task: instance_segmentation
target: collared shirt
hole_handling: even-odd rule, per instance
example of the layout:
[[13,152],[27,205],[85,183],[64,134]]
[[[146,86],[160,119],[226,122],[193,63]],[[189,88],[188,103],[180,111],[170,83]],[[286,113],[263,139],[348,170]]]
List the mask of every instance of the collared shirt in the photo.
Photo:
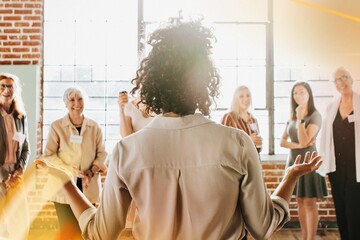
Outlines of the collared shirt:
[[[12,166],[16,163],[16,153],[18,146],[18,142],[13,139],[14,135],[16,132],[15,122],[14,120],[13,113],[8,113],[2,108],[0,108],[1,114],[4,120],[5,126],[5,130],[7,134],[7,146],[5,159],[3,168],[4,167],[8,168]],[[9,168],[8,171],[10,171]]]
[[83,212],[79,219],[79,223],[85,239],[98,239],[109,240],[116,239],[125,226],[128,207],[133,199],[137,207],[137,212],[133,227],[133,234],[136,239],[158,239],[162,240],[181,239],[242,239],[246,234],[245,225],[255,239],[266,239],[277,229],[289,220],[289,211],[287,202],[279,197],[271,199],[264,184],[261,168],[258,158],[258,154],[250,138],[245,132],[218,124],[204,117],[200,113],[176,118],[160,116],[156,116],[151,123],[141,130],[123,139],[115,146],[104,188],[100,205],[98,209],[90,208]]

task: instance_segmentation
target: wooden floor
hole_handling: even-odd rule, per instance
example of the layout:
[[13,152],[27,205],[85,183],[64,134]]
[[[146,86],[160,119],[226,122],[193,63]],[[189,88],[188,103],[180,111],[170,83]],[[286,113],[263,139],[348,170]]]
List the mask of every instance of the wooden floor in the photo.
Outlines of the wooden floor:
[[[300,230],[294,229],[288,230],[290,229],[283,229],[273,234],[273,236],[268,240],[300,240],[302,239]],[[31,230],[30,233],[28,240],[54,240],[56,235],[56,231],[36,230]],[[340,240],[340,238],[339,234],[337,230],[319,230],[317,235],[316,240]],[[118,240],[134,240],[133,236],[132,238],[131,230],[124,230]],[[250,237],[249,239],[254,239]]]

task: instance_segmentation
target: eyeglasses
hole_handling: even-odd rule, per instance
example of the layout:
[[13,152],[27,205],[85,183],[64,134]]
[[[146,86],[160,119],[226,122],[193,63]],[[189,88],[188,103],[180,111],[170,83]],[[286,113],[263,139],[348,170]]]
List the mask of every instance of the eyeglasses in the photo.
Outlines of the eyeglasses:
[[334,79],[334,82],[337,83],[345,81],[349,79],[349,76],[345,75],[342,76]]
[[4,91],[7,87],[9,90],[14,90],[14,85],[12,84],[0,84],[0,90]]

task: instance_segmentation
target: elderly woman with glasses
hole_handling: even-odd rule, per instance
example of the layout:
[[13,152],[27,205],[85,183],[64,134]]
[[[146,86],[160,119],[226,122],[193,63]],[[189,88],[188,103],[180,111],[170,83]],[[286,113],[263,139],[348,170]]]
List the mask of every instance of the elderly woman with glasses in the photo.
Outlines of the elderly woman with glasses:
[[325,131],[322,131],[319,153],[323,156],[324,164],[319,168],[318,172],[323,175],[328,175],[331,185],[335,208],[338,227],[342,239],[360,239],[360,225],[358,221],[360,214],[360,119],[360,95],[353,91],[353,79],[350,74],[345,68],[341,67],[336,70],[334,74],[334,83],[337,91],[341,95],[328,105],[325,114],[323,124]]
[[[28,137],[28,131],[27,120],[21,95],[21,89],[20,82],[17,76],[7,73],[0,73],[0,227],[0,238],[13,239],[23,239],[28,230],[28,211],[26,199],[26,195],[21,190],[21,181],[23,173],[30,156],[30,151]],[[19,223],[25,220],[25,227],[19,228]]]

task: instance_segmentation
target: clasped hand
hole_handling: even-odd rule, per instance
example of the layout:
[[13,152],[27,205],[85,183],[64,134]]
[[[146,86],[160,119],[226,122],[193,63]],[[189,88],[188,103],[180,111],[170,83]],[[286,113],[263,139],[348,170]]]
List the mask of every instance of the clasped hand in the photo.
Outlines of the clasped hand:
[[18,169],[20,170],[16,170],[11,174],[9,174],[7,179],[4,179],[3,184],[4,182],[5,189],[8,190],[12,188],[14,188],[20,184],[22,180],[23,174],[22,169]]

